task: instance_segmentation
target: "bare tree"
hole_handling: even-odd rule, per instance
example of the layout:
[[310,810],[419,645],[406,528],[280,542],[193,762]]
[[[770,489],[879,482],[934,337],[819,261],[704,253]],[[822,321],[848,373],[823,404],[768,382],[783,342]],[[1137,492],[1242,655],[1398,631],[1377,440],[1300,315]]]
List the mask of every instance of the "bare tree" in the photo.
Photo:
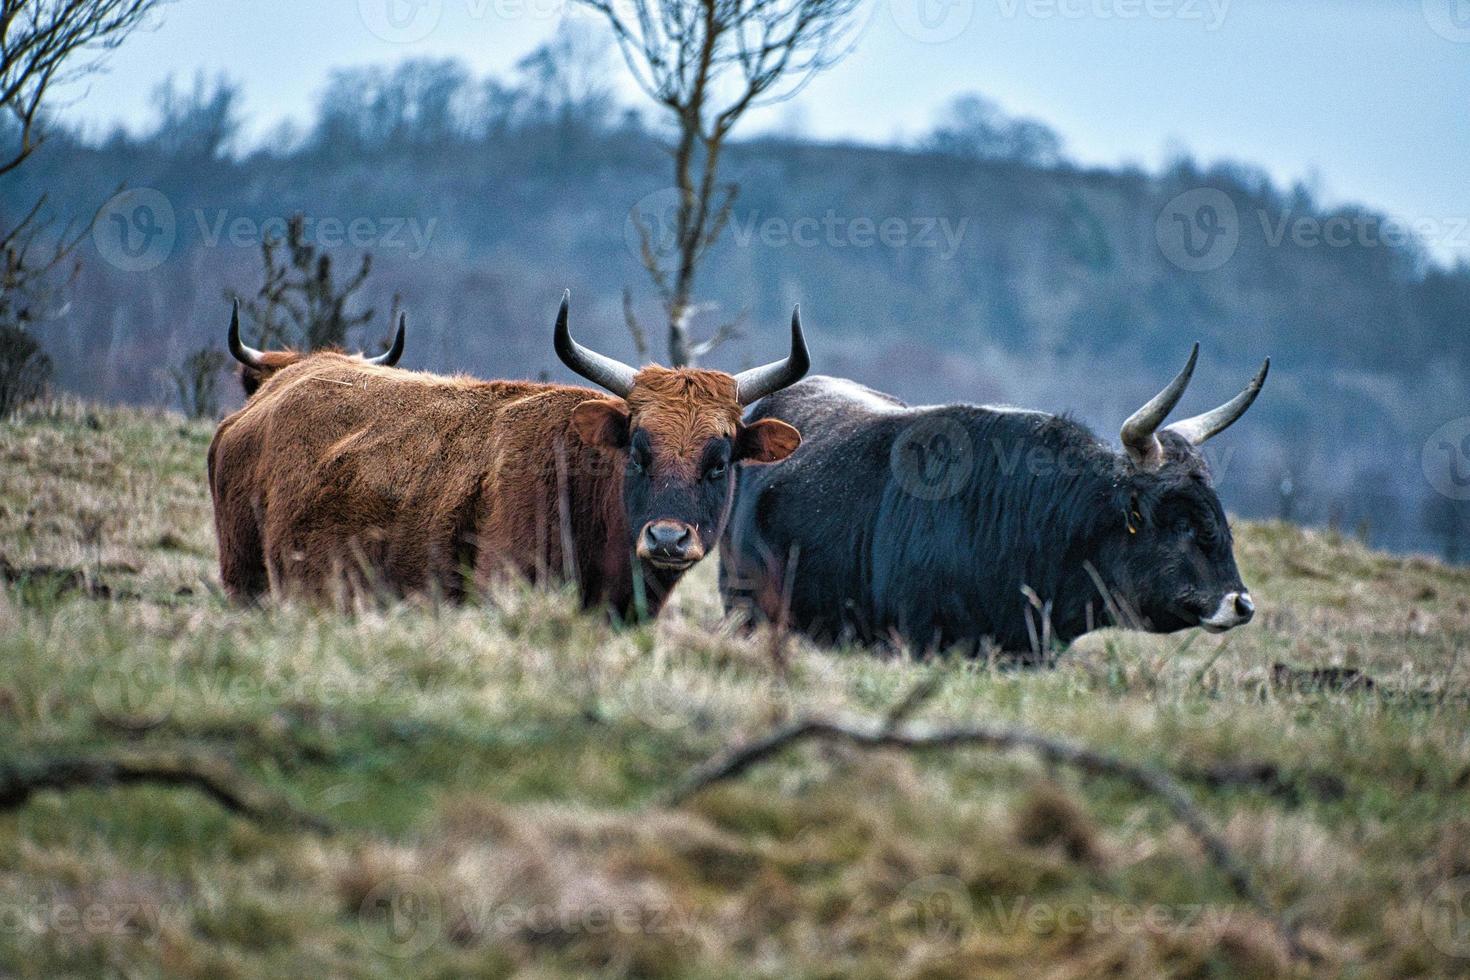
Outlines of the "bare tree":
[[[0,144],[0,175],[21,167],[44,139],[42,108],[51,85],[96,71],[98,55],[117,45],[161,0],[0,0],[0,105],[9,115]],[[57,232],[44,214],[46,200],[44,196],[14,224],[0,219],[0,400],[6,413],[45,392],[52,366],[29,328],[65,312],[65,295],[80,268],[72,255],[88,231],[68,225]]]
[[183,414],[192,419],[209,419],[217,417],[219,413],[218,384],[219,376],[227,365],[226,354],[216,348],[205,347],[187,356],[180,365],[172,368],[170,372]]
[[[342,284],[337,282],[330,254],[320,251],[306,237],[304,215],[297,214],[288,219],[285,240],[269,235],[261,242],[264,281],[254,297],[247,297],[227,289],[225,298],[239,301],[246,316],[255,323],[257,340],[262,347],[291,346],[305,351],[344,347],[349,332],[372,321],[376,311],[370,308],[359,314],[349,314],[346,309],[354,294],[364,286],[372,268],[372,253],[364,253],[356,271]],[[395,296],[389,324],[396,322],[400,297]],[[278,255],[284,244],[286,255],[283,263]]]
[[532,118],[549,122],[559,130],[564,141],[569,141],[574,133],[596,131],[611,116],[615,101],[609,78],[608,42],[600,32],[594,33],[590,26],[573,21],[567,23],[552,40],[535,49],[516,64],[522,98],[528,103],[525,108]]
[[[7,117],[0,127],[0,176],[19,168],[45,139],[44,103],[52,85],[81,78],[99,68],[99,58],[118,45],[166,0],[0,0],[0,108]],[[57,230],[45,214],[45,195],[13,225],[0,214],[0,399],[10,408],[40,395],[49,380],[50,363],[28,328],[65,312],[65,294],[80,269],[73,254],[91,226],[79,229],[70,224]]]
[[8,418],[12,412],[40,398],[48,386],[52,369],[51,362],[36,340],[23,329],[0,323],[0,421]]
[[211,80],[201,71],[196,74],[190,87],[179,84],[171,74],[153,92],[159,120],[149,138],[167,156],[193,163],[216,160],[228,155],[236,145],[243,123],[240,113],[241,92],[239,85],[222,74]]
[[[700,309],[692,302],[697,269],[726,226],[739,186],[719,180],[719,166],[726,139],[748,109],[793,97],[814,75],[847,54],[851,15],[862,0],[580,0],[606,17],[632,74],[643,91],[666,112],[677,130],[672,151],[676,197],[658,242],[637,214],[643,263],[658,292],[668,322],[669,362],[676,366],[692,365],[737,332],[739,319],[719,327],[708,339],[697,343],[690,338],[689,320]],[[630,315],[629,327],[637,338],[642,331]]]
[[0,175],[9,172],[25,161],[44,139],[41,111],[51,86],[87,75],[98,68],[97,56],[116,47],[158,7],[164,0],[0,0],[0,102],[16,121],[15,144],[0,152]]
[[919,143],[920,148],[932,152],[969,159],[1019,162],[1036,166],[1055,166],[1062,158],[1062,140],[1051,128],[1035,120],[1013,118],[1006,115],[995,102],[976,93],[955,97],[947,106],[939,125]]

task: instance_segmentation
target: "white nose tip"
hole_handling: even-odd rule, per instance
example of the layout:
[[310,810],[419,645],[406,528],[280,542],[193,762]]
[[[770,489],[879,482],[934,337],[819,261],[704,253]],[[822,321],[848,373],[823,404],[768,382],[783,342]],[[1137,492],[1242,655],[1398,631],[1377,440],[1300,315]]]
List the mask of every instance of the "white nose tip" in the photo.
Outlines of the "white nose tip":
[[1255,609],[1254,604],[1248,592],[1231,592],[1223,596],[1217,608],[1213,614],[1202,619],[1200,625],[1210,632],[1223,632],[1249,622],[1253,617]]

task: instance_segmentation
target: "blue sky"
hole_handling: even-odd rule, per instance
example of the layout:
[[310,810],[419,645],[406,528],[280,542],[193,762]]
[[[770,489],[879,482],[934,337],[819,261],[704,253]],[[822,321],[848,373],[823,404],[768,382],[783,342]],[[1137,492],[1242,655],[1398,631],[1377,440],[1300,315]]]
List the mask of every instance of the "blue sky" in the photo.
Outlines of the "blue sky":
[[[814,136],[884,141],[925,131],[948,98],[979,90],[1013,113],[1038,117],[1061,132],[1074,159],[1101,164],[1131,162],[1152,170],[1181,148],[1204,160],[1228,158],[1260,166],[1281,182],[1305,180],[1330,201],[1358,201],[1437,230],[1428,244],[1441,259],[1470,258],[1470,0],[865,0],[865,26],[852,54],[804,90],[797,100],[752,119],[749,133],[765,127],[798,128]],[[224,71],[243,83],[252,130],[262,132],[283,118],[306,119],[330,68],[417,56],[458,57],[480,72],[503,72],[555,31],[569,9],[561,0],[178,0],[165,8],[158,31],[134,37],[110,58],[108,74],[65,90],[64,117],[93,127],[147,119],[153,89],[166,75]]]

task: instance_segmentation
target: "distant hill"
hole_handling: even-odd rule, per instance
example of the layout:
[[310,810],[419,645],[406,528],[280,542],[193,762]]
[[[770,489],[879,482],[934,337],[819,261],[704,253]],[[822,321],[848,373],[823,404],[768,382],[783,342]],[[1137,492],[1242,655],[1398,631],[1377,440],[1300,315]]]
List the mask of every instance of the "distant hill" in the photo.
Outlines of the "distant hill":
[[[733,147],[728,174],[741,185],[730,226],[702,270],[698,294],[717,305],[698,325],[748,311],[744,337],[719,351],[712,365],[734,369],[777,352],[791,304],[801,301],[819,371],[851,376],[909,399],[1004,401],[1077,414],[1112,439],[1122,418],[1173,375],[1196,338],[1204,347],[1188,410],[1230,397],[1269,353],[1275,369],[1256,410],[1214,448],[1226,504],[1245,514],[1338,522],[1390,547],[1441,551],[1449,533],[1423,516],[1437,501],[1421,470],[1426,439],[1445,422],[1470,414],[1470,268],[1436,269],[1414,239],[1369,210],[1325,211],[1304,188],[1281,189],[1245,167],[1178,163],[1164,174],[1079,169],[1060,160],[998,159],[938,140],[919,150],[762,139]],[[154,268],[128,272],[113,243],[130,214],[104,211],[68,309],[42,336],[63,387],[92,398],[139,403],[168,399],[167,366],[224,337],[227,287],[253,293],[260,280],[259,242],[267,221],[301,211],[345,266],[371,250],[376,263],[365,298],[379,309],[365,346],[385,335],[390,298],[398,292],[411,319],[407,366],[488,376],[564,375],[548,341],[559,292],[572,288],[575,329],[604,350],[633,360],[620,294],[627,285],[649,319],[655,309],[628,218],[634,205],[657,212],[670,168],[658,138],[597,99],[479,116],[475,126],[376,104],[342,106],[328,93],[317,129],[248,154],[224,153],[224,141],[191,131],[200,113],[163,119],[157,134],[89,141],[60,136],[0,185],[0,213],[14,215],[44,190],[57,217],[86,217],[121,185],[161,193],[175,233]],[[347,72],[335,92],[361,87]]]

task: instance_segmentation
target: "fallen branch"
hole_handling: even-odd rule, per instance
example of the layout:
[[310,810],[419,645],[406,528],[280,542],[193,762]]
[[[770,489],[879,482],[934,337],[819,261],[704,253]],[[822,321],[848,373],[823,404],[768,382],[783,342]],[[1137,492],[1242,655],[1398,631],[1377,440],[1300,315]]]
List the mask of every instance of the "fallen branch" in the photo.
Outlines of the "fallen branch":
[[321,834],[330,834],[333,828],[320,818],[301,812],[284,799],[252,785],[231,766],[219,760],[186,754],[119,755],[115,756],[82,756],[0,762],[0,812],[22,807],[34,793],[46,790],[100,789],[111,786],[148,784],[196,789],[232,813],[261,822],[282,822]]
[[754,741],[732,747],[694,769],[666,798],[666,805],[675,806],[715,784],[736,777],[799,742],[821,739],[843,742],[865,749],[887,748],[914,751],[928,751],[973,746],[1002,750],[1025,747],[1049,763],[1069,765],[1089,774],[1111,776],[1161,800],[1177,820],[1196,838],[1210,862],[1225,876],[1235,894],[1272,921],[1294,958],[1306,957],[1295,926],[1273,910],[1240,861],[1177,782],[1159,770],[1024,729],[980,726],[940,727],[916,725],[902,731],[885,721],[804,718],[795,720]]
[[1246,762],[1222,762],[1202,767],[1191,767],[1180,770],[1179,775],[1185,780],[1201,783],[1213,790],[1243,789],[1248,790],[1259,790],[1292,806],[1298,806],[1307,795],[1323,800],[1334,801],[1342,799],[1348,790],[1342,779],[1333,773],[1317,770],[1307,770],[1299,773],[1287,772],[1270,761]]

